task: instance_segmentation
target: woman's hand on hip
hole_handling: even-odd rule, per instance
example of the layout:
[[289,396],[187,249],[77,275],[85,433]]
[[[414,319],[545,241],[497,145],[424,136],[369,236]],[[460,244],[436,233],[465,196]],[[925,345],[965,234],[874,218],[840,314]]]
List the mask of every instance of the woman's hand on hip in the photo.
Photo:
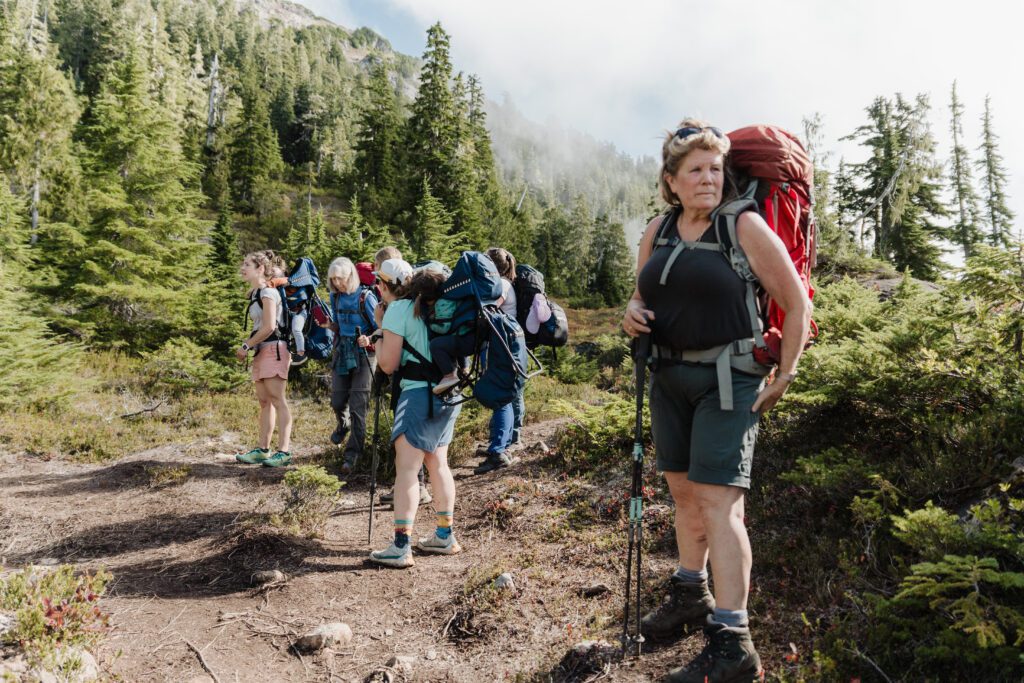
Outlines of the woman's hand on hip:
[[646,308],[643,302],[637,299],[631,299],[628,304],[623,318],[622,325],[623,330],[631,337],[636,337],[642,334],[648,334],[652,331],[649,326],[650,321],[655,319],[654,312]]
[[777,378],[772,383],[765,386],[759,393],[751,409],[752,412],[766,413],[773,409],[785,393],[789,386],[790,381]]

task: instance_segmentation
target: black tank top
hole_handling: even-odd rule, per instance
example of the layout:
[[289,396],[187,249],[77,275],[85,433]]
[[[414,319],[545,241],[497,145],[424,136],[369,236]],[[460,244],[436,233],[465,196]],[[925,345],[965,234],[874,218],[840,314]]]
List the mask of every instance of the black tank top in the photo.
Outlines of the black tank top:
[[[701,249],[684,249],[672,265],[664,286],[660,282],[661,275],[673,251],[673,246],[665,245],[654,249],[638,278],[639,292],[648,309],[654,311],[655,319],[652,324],[653,342],[680,351],[705,349],[752,336],[750,317],[746,305],[746,282],[735,273],[724,252]],[[718,243],[714,224],[700,238],[700,242],[714,244]],[[678,237],[674,218],[677,214],[674,210],[664,236]]]

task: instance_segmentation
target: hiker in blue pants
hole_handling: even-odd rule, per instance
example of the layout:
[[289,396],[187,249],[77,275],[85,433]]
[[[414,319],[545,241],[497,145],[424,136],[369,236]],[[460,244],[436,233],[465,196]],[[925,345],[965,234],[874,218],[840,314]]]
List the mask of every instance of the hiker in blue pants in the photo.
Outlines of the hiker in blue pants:
[[[474,470],[474,474],[482,474],[508,466],[512,461],[507,451],[514,444],[518,442],[525,410],[523,390],[519,390],[516,399],[493,412],[489,425],[489,441],[485,450],[477,453],[486,459]],[[502,280],[502,298],[499,304],[500,309],[515,321],[517,302],[513,283],[515,279],[516,261],[513,255],[503,248],[492,248],[485,252],[495,265]]]

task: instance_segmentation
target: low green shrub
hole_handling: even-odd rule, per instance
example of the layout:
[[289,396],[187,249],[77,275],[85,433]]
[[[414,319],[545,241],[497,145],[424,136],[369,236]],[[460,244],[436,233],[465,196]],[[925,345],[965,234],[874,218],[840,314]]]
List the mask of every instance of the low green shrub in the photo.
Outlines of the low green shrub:
[[101,609],[99,602],[111,575],[103,571],[92,574],[78,574],[72,565],[63,565],[51,571],[29,568],[0,578],[0,612],[13,613],[15,621],[14,628],[0,636],[0,641],[21,646],[31,664],[50,670],[63,669],[62,673],[69,674],[77,662],[61,656],[64,648],[90,648],[98,643],[108,628],[109,615]]
[[209,351],[183,336],[169,340],[157,351],[142,354],[144,362],[141,369],[141,377],[143,384],[149,391],[177,396],[198,391],[226,391],[240,386],[247,378],[240,365],[231,365],[208,359]]
[[344,484],[320,466],[305,465],[295,468],[285,475],[284,482],[288,495],[284,509],[274,522],[294,533],[308,537],[321,537],[326,529],[326,523],[338,500],[340,489]]

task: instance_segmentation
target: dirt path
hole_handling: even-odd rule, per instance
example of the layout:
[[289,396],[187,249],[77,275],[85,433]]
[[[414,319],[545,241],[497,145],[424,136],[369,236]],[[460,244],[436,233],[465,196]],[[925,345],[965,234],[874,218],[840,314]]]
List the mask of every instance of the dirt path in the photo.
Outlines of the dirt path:
[[[0,548],[8,566],[61,562],[110,570],[115,578],[103,603],[112,614],[113,629],[100,651],[102,665],[125,681],[208,681],[192,644],[221,681],[361,681],[395,654],[415,657],[414,681],[567,680],[555,667],[571,645],[586,637],[615,638],[621,607],[622,553],[619,532],[576,534],[564,483],[539,465],[558,423],[528,424],[517,462],[505,471],[474,477],[471,462],[455,469],[458,491],[455,525],[465,552],[455,557],[417,556],[415,568],[402,572],[367,565],[367,479],[353,478],[322,542],[291,542],[275,536],[238,535],[238,522],[254,510],[279,510],[282,471],[236,465],[227,456],[242,447],[233,433],[203,442],[161,446],[106,465],[82,465],[0,453],[0,529],[6,529]],[[292,637],[329,620],[347,622],[355,634],[350,646],[300,658],[288,650]],[[606,680],[633,681],[658,676],[701,644],[692,641],[648,654],[642,660],[614,666]],[[251,572],[275,567],[287,573],[287,583],[262,591],[250,587]],[[154,469],[188,465],[182,484],[153,488]],[[391,509],[378,507],[373,547],[382,547],[390,536]],[[517,586],[512,594],[485,589],[499,571],[512,571]],[[415,534],[428,534],[433,524],[432,509],[421,507]],[[600,597],[583,598],[578,591],[602,581],[612,590]],[[671,566],[667,554],[648,565],[652,580]]]

